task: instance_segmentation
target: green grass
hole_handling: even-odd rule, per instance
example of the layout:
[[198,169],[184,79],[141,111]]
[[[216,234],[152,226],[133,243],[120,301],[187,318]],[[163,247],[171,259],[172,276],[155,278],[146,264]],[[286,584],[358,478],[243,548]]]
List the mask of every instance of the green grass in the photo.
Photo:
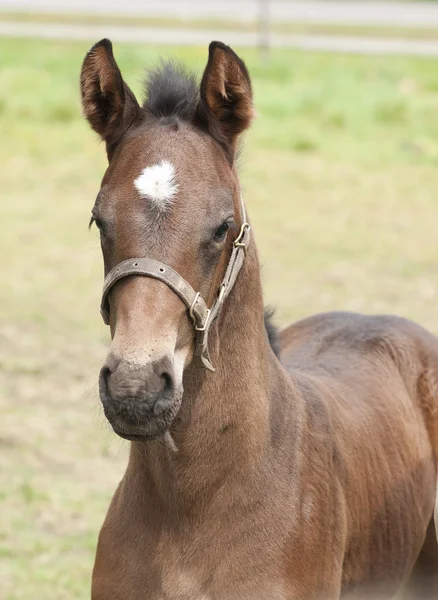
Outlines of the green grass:
[[[125,465],[127,445],[111,434],[100,411],[95,385],[108,334],[100,319],[98,307],[102,278],[102,266],[97,235],[86,228],[105,163],[104,150],[81,117],[78,94],[78,75],[86,44],[0,40],[0,164],[0,253],[2,260],[0,295],[0,403],[2,422],[0,437],[0,583],[2,600],[73,600],[87,597],[97,534],[112,493]],[[246,140],[241,166],[244,189],[262,259],[266,301],[278,307],[277,322],[282,323],[319,311],[343,308],[369,312],[395,312],[414,319],[438,333],[438,71],[435,60],[336,56],[276,51],[268,64],[258,64],[255,52],[243,51],[253,76],[258,117]],[[119,44],[115,50],[126,79],[137,92],[141,87],[142,68],[156,63],[157,49]],[[172,52],[200,72],[206,60],[206,48],[174,48]]]
[[[124,26],[159,28],[192,29],[198,30],[256,32],[260,26],[258,22],[250,20],[241,21],[222,19],[188,19],[157,17],[114,15],[99,15],[74,13],[47,13],[11,12],[0,12],[0,21],[12,22],[61,24]],[[353,25],[330,23],[274,22],[270,23],[270,32],[275,33],[297,35],[357,36],[364,37],[378,38],[424,40],[438,40],[438,27],[422,27],[371,25]]]

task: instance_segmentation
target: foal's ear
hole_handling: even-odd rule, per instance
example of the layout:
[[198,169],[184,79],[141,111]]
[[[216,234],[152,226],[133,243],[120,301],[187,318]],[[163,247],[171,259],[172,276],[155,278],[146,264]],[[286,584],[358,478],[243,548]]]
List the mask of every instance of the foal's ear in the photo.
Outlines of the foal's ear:
[[220,42],[212,42],[209,47],[209,59],[201,81],[200,100],[196,115],[196,119],[202,126],[207,127],[209,131],[227,150],[232,161],[235,152],[237,139],[240,133],[248,128],[254,115],[251,83],[247,68],[244,63],[231,48]]
[[106,142],[108,158],[112,155],[116,145],[127,130],[133,123],[141,118],[141,109],[134,95],[122,78],[119,68],[114,58],[111,41],[103,39],[92,47],[84,59],[81,72],[80,83],[83,111],[90,125],[102,138]]

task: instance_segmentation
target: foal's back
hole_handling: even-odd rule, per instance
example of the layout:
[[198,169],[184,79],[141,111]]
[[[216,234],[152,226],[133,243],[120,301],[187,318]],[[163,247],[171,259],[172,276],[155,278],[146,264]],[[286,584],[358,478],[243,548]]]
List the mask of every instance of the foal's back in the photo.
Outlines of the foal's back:
[[367,316],[350,313],[327,313],[308,318],[289,327],[280,333],[282,361],[307,403],[309,413],[321,411],[327,414],[332,436],[335,441],[336,466],[346,501],[347,538],[343,571],[343,587],[345,592],[357,592],[361,581],[391,594],[416,562],[421,585],[430,589],[419,597],[438,597],[438,550],[432,518],[436,486],[436,462],[438,454],[438,338],[408,320],[390,316]]

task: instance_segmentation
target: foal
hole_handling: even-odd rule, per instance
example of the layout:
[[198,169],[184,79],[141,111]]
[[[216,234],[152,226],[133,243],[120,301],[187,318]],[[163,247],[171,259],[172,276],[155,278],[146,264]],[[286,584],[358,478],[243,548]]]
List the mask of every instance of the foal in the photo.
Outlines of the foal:
[[259,261],[243,206],[235,161],[238,138],[253,118],[252,89],[246,66],[229,47],[213,41],[201,84],[178,67],[165,63],[149,77],[146,102],[141,106],[123,80],[108,40],[102,40],[86,55],[81,74],[82,107],[91,126],[105,140],[109,163],[91,216],[100,231],[106,278],[101,312],[111,328],[112,343],[100,376],[100,393],[105,413],[116,433],[131,441],[129,464],[111,504],[99,538],[92,588],[92,600],[332,600],[340,598],[391,598],[404,588],[419,598],[438,598],[438,552],[433,519],[437,473],[438,431],[438,340],[422,328],[402,318],[338,313],[319,315],[294,324],[279,334],[281,360],[273,353],[264,321]]

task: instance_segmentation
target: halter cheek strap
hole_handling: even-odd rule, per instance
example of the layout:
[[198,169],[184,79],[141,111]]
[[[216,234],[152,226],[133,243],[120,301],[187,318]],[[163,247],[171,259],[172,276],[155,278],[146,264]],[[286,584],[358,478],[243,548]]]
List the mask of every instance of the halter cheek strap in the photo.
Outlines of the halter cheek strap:
[[241,198],[241,207],[242,223],[239,234],[234,242],[230,259],[223,279],[212,305],[209,309],[200,293],[195,291],[186,280],[179,275],[174,269],[161,262],[146,258],[136,258],[125,260],[114,267],[106,276],[104,281],[100,312],[105,323],[109,325],[109,308],[108,295],[115,283],[124,277],[137,275],[152,277],[163,282],[177,294],[186,306],[195,329],[195,354],[201,361],[204,367],[211,371],[215,370],[210,359],[208,347],[208,338],[210,327],[219,314],[223,304],[231,291],[234,285],[245,258],[246,251],[250,240],[250,226],[246,220],[245,209]]

